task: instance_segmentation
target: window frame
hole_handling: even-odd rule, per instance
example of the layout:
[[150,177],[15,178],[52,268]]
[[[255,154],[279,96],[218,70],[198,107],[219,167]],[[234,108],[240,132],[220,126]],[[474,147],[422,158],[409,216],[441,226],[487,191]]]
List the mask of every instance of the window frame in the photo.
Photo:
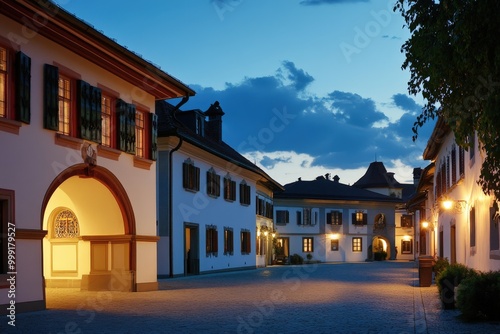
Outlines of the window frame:
[[242,229],[240,232],[241,252],[242,255],[250,255],[251,253],[251,233],[250,231],[246,229]]
[[217,257],[218,253],[218,235],[217,226],[215,225],[206,225],[206,256],[208,257],[213,256]]
[[200,168],[195,166],[193,161],[190,159],[188,159],[183,162],[182,168],[183,172],[183,187],[186,191],[195,192],[199,191],[200,187]]
[[236,181],[232,180],[230,175],[226,175],[224,178],[224,198],[226,201],[233,202],[236,200]]
[[135,116],[135,156],[142,158],[148,158],[148,153],[147,155],[148,150],[146,137],[148,126],[148,118],[146,115],[150,113],[148,112],[136,107]]
[[326,223],[332,225],[342,225],[343,216],[341,210],[330,210],[330,212],[327,212],[326,215]]
[[210,168],[206,173],[206,191],[208,196],[215,197],[219,197],[220,195],[220,177],[213,168]]
[[245,180],[241,180],[243,181],[239,184],[240,194],[240,204],[242,205],[249,206],[251,203],[251,186],[248,185]]
[[[77,137],[76,133],[76,103],[75,99],[76,91],[75,85],[77,80],[73,78],[60,69],[59,71],[58,84],[58,128],[57,132],[63,135],[73,137]],[[61,96],[61,82],[67,82],[69,86],[68,92],[70,97]],[[67,102],[67,110],[60,107]],[[66,115],[68,119],[67,123],[65,123]],[[65,125],[68,125],[66,130]]]
[[363,238],[361,237],[352,237],[351,244],[352,242],[352,252],[354,253],[358,253],[363,252]]
[[[276,222],[275,220],[276,225],[285,225],[289,223],[290,221],[289,214],[289,210],[276,210]],[[284,221],[283,223],[280,218],[284,218]],[[284,214],[284,217],[283,216]]]
[[302,252],[305,253],[310,253],[314,252],[314,237],[303,237],[302,240]]
[[232,256],[234,253],[234,232],[232,227],[224,227],[224,255],[227,255]]
[[401,240],[401,254],[413,254],[413,243],[411,239],[409,240]]
[[[112,148],[116,148],[116,103],[117,97],[110,93],[105,90],[102,90],[101,101],[101,115],[102,119],[101,130],[101,145],[107,147]],[[109,106],[104,103],[105,100],[109,100]],[[107,119],[108,121],[108,131],[106,131],[107,127],[105,125]],[[108,137],[109,143],[104,139]]]

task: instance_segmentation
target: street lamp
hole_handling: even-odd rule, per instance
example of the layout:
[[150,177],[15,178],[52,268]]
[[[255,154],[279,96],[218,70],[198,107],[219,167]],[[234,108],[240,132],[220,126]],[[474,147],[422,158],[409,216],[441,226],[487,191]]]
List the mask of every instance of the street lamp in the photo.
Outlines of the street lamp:
[[453,212],[457,213],[459,214],[464,212],[467,204],[467,201],[463,200],[454,200],[447,197],[441,201],[441,205],[444,210],[448,211],[453,210]]

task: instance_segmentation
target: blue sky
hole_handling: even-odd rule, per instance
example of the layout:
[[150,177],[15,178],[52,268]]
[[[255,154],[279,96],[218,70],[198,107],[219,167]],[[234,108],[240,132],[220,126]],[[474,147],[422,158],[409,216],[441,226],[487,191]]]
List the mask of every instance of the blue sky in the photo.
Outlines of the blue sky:
[[94,1],[61,0],[55,2],[68,11],[188,85],[197,92],[182,109],[206,109],[217,99],[225,113],[223,120],[223,139],[283,184],[295,181],[299,177],[309,180],[326,173],[338,174],[342,183],[351,184],[361,177],[371,162],[381,160],[400,182],[411,182],[413,167],[424,167],[429,163],[422,160],[422,153],[432,128],[431,124],[425,125],[416,142],[412,142],[411,127],[422,104],[421,98],[407,95],[408,72],[400,69],[405,57],[399,50],[409,34],[400,15],[392,11],[394,0],[146,0],[139,2],[126,2],[116,0]]

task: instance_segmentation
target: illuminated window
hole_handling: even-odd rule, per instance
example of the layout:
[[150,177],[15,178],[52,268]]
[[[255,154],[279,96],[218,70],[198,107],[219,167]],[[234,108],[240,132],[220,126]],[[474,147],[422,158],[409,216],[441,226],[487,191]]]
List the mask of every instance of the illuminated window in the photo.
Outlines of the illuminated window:
[[360,237],[353,237],[352,240],[352,251],[355,252],[362,252],[362,238]]
[[54,238],[75,238],[79,236],[79,224],[77,218],[71,210],[67,209],[58,213],[56,217],[54,222],[53,235]]
[[0,47],[0,117],[7,117],[7,105],[6,107],[7,101],[6,99],[7,93],[7,51],[4,47]]
[[314,250],[314,238],[310,237],[303,237],[302,242],[302,251],[305,252],[313,252]]
[[326,222],[327,224],[338,225],[342,225],[342,212],[340,211],[334,210],[336,211],[331,211],[328,213],[327,214],[327,218]]
[[59,114],[59,126],[58,131],[63,134],[70,135],[71,129],[71,82],[69,78],[60,75],[58,83],[58,100],[59,104],[58,108]]
[[145,113],[141,111],[137,110],[136,113],[135,127],[136,141],[135,145],[136,151],[136,155],[140,157],[145,157],[145,149],[144,145],[145,141]]
[[339,249],[339,240],[337,239],[331,239],[331,251],[338,251]]
[[113,99],[108,95],[102,94],[101,100],[102,134],[101,143],[103,146],[112,147],[112,115],[112,103]]
[[366,225],[367,223],[367,214],[360,210],[357,211],[353,213],[352,214],[352,223],[356,225]]

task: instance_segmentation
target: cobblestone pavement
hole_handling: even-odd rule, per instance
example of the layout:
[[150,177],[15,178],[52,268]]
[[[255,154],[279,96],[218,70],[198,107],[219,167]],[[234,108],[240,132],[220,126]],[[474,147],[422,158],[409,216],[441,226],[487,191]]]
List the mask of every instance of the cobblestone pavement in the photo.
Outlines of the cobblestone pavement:
[[82,292],[77,289],[46,289],[48,310],[17,315],[15,329],[7,325],[7,317],[0,322],[1,333],[207,333],[401,333],[500,333],[500,323],[463,324],[458,317],[459,311],[441,311],[436,286],[418,288],[418,272],[414,262],[385,262],[322,264],[295,266],[279,266],[238,272],[204,275],[160,280],[160,291],[135,293],[109,292]]

